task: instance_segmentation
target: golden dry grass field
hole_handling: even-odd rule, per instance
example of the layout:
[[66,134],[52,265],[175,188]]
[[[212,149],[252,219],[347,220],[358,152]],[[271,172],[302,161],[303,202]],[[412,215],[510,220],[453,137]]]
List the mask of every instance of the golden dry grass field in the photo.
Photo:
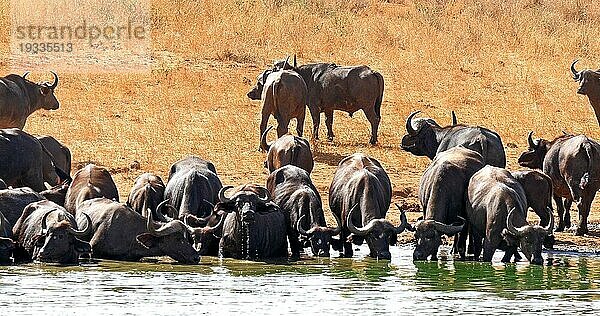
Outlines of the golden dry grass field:
[[[395,203],[415,203],[419,177],[430,161],[424,157],[415,157],[399,149],[405,119],[411,111],[420,110],[443,125],[450,123],[450,111],[455,110],[461,123],[485,126],[498,132],[505,143],[509,169],[519,169],[515,159],[526,147],[526,134],[533,129],[538,137],[553,138],[564,130],[600,139],[600,131],[587,98],[576,94],[577,84],[570,78],[569,65],[575,57],[581,60],[578,67],[597,68],[600,63],[600,4],[595,0],[347,0],[228,0],[182,1],[152,0],[152,70],[148,73],[59,73],[61,80],[56,92],[62,108],[55,112],[39,111],[31,116],[25,129],[32,133],[53,135],[71,149],[75,168],[91,161],[110,168],[124,200],[137,176],[143,172],[153,172],[165,177],[171,163],[192,153],[213,162],[224,184],[264,183],[267,175],[261,166],[265,155],[257,151],[260,104],[245,97],[258,74],[274,60],[297,53],[299,63],[325,61],[345,65],[365,64],[381,72],[386,80],[379,145],[369,146],[370,126],[361,112],[350,119],[346,113],[336,112],[334,126],[336,137],[333,143],[322,140],[312,144],[317,163],[312,178],[326,202],[329,184],[340,159],[353,152],[363,152],[381,161],[392,179]],[[8,54],[9,34],[8,6],[4,0],[0,5],[0,56]],[[46,79],[48,69],[22,69],[33,71],[32,79]],[[595,223],[600,219],[600,204],[595,202],[591,215]],[[312,123],[308,114],[304,131],[309,137]],[[134,160],[140,161],[141,170],[128,170]],[[5,75],[10,67],[0,58],[0,68]],[[322,121],[320,135],[327,135]],[[396,210],[387,217],[397,220]]]

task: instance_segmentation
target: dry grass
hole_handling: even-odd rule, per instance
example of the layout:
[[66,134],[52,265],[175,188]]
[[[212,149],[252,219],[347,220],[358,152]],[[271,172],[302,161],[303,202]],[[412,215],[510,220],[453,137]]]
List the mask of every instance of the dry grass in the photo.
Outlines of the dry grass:
[[[575,93],[577,86],[569,77],[569,62],[580,57],[582,66],[595,67],[600,60],[600,7],[592,0],[386,0],[228,0],[178,1],[156,0],[152,2],[153,70],[147,74],[62,74],[57,94],[62,108],[55,112],[38,112],[31,117],[26,127],[27,132],[54,135],[72,149],[75,162],[93,161],[112,168],[123,199],[138,174],[148,171],[164,176],[172,162],[191,153],[214,162],[224,183],[235,184],[250,182],[264,183],[267,175],[262,169],[263,154],[257,151],[260,104],[245,97],[259,71],[274,60],[296,52],[300,62],[331,61],[341,64],[367,64],[383,73],[386,83],[379,146],[368,146],[369,126],[362,113],[350,119],[347,114],[336,112],[334,128],[337,137],[334,143],[320,142],[313,144],[317,162],[313,177],[324,198],[337,164],[342,157],[355,152],[363,152],[381,160],[393,180],[395,201],[414,203],[419,176],[430,161],[425,158],[414,157],[398,149],[406,115],[419,109],[442,124],[450,123],[450,110],[455,110],[461,122],[486,126],[500,133],[507,147],[510,168],[517,169],[516,156],[526,148],[526,133],[533,129],[538,136],[552,138],[563,130],[600,138],[599,130],[588,101]],[[1,2],[0,11],[0,56],[7,53],[9,23],[6,3]],[[141,170],[130,171],[126,168],[135,160],[141,161]],[[33,77],[41,78],[45,69],[34,69]],[[596,204],[591,214],[598,219],[600,212]],[[311,122],[309,118],[305,130],[309,134]]]

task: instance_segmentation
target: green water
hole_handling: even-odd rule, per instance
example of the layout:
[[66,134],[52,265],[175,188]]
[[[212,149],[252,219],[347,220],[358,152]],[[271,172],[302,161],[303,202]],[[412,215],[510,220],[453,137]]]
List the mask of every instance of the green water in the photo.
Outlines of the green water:
[[600,309],[600,257],[556,253],[544,254],[546,266],[534,266],[526,263],[500,264],[498,256],[493,264],[485,263],[442,261],[413,263],[411,246],[392,247],[392,261],[378,261],[361,256],[368,252],[364,246],[352,259],[307,259],[293,264],[261,263],[204,257],[199,266],[190,266],[159,263],[129,263],[109,261],[66,267],[36,264],[0,267],[0,310],[5,313],[29,314],[94,315],[135,314],[153,315],[172,314],[190,315],[213,314],[321,314],[328,315],[339,313],[346,315],[448,313],[500,315],[513,314],[596,314]]

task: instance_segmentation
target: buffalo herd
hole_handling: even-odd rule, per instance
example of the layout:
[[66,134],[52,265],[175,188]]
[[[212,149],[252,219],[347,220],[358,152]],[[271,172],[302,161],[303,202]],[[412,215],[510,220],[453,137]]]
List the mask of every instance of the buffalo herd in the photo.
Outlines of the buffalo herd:
[[[71,151],[51,136],[33,136],[22,130],[29,115],[38,109],[58,109],[58,102],[54,94],[59,79],[53,72],[54,82],[32,83],[25,76],[11,75],[0,79],[0,217],[0,263],[47,262],[75,265],[82,257],[134,261],[146,257],[167,256],[182,264],[197,264],[202,256],[217,256],[248,260],[299,259],[307,247],[314,256],[329,257],[331,248],[344,257],[353,257],[353,245],[367,244],[370,258],[391,259],[390,247],[398,243],[398,235],[405,231],[414,232],[414,260],[436,260],[445,237],[454,237],[453,252],[458,259],[491,261],[496,249],[504,250],[503,262],[522,260],[521,254],[533,264],[543,264],[542,248],[552,248],[555,242],[553,232],[571,228],[570,207],[574,201],[578,209],[576,235],[588,235],[588,217],[593,199],[600,186],[600,144],[584,135],[564,134],[552,140],[535,139],[532,131],[527,138],[528,148],[518,159],[518,164],[531,169],[512,172],[506,169],[506,155],[500,135],[488,128],[460,124],[453,110],[450,125],[444,127],[431,118],[417,117],[419,110],[407,116],[400,149],[432,160],[420,179],[418,195],[423,215],[411,225],[400,205],[396,224],[386,218],[392,202],[392,183],[383,165],[375,158],[357,152],[341,160],[329,186],[328,199],[330,212],[327,217],[320,193],[309,177],[315,166],[310,144],[302,135],[306,106],[312,116],[314,140],[318,138],[319,116],[324,111],[329,141],[333,138],[333,111],[340,110],[352,113],[362,109],[371,126],[370,144],[376,144],[384,87],[383,75],[365,66],[347,67],[329,63],[298,65],[294,55],[292,64],[288,59],[276,62],[258,76],[256,86],[246,95],[253,100],[262,100],[262,118],[259,129],[261,149],[266,152],[265,168],[270,172],[265,184],[223,185],[214,163],[191,155],[172,164],[165,183],[157,174],[145,173],[137,178],[125,203],[119,202],[119,192],[110,172],[101,166],[88,164],[71,175]],[[576,72],[574,61],[571,67],[574,79],[580,82],[578,93],[587,95],[595,110],[600,98],[599,72],[588,70]],[[271,114],[277,121],[277,139],[269,144],[267,122]],[[297,121],[297,137],[287,132],[291,118]],[[539,218],[539,224],[532,224],[526,219],[530,208]],[[556,204],[559,222],[555,225],[552,201]],[[325,217],[333,218],[335,225],[328,225]]]

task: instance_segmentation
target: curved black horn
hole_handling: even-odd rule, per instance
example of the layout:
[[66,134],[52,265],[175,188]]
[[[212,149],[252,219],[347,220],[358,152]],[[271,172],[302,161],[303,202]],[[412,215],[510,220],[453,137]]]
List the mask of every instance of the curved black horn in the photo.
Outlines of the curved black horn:
[[258,195],[260,200],[261,201],[265,203],[271,200],[271,196],[269,191],[266,188],[262,187],[258,187],[259,193]]
[[22,76],[23,79],[27,79],[26,78],[29,74],[31,72],[27,71],[26,71]]
[[417,132],[413,129],[412,125],[412,121],[413,117],[419,113],[421,112],[419,111],[415,111],[409,115],[406,121],[406,129],[409,135],[410,134],[414,134]]
[[433,222],[433,225],[437,231],[442,233],[448,236],[452,236],[462,231],[464,227],[465,223],[465,221],[462,217],[458,216],[456,217],[463,222],[459,225],[450,225],[446,224],[436,221]]
[[285,62],[284,62],[282,70],[285,70],[287,65],[288,65],[288,63],[290,58],[289,54],[286,58]]
[[51,71],[50,71],[52,74],[54,78],[54,81],[50,87],[51,89],[55,89],[57,87],[59,79],[58,78],[57,74],[55,72]]
[[458,124],[456,115],[454,111],[451,111],[452,120],[452,124],[453,126]]
[[216,226],[206,226],[206,232],[212,234],[214,234],[216,230],[220,229],[223,225],[226,217],[228,214],[229,213],[223,213],[219,221]]
[[302,221],[305,216],[306,215],[302,215],[298,220],[296,224],[297,231],[298,231],[300,235],[306,236],[308,237],[312,234],[304,230],[304,229],[301,224]]
[[46,231],[47,227],[47,223],[46,221],[49,214],[55,211],[57,211],[57,209],[53,209],[48,211],[43,215],[42,220],[42,232]]
[[534,140],[533,142],[533,137],[532,137],[534,132],[533,131],[529,131],[531,132],[528,135],[528,143],[530,147],[531,148],[535,148],[536,146]]
[[342,226],[342,222],[339,216],[337,216],[333,211],[332,214],[335,220],[336,220],[337,225],[333,230],[332,228],[331,234],[332,236],[336,236],[336,235],[340,234]]
[[512,234],[516,236],[521,236],[524,231],[524,227],[518,227],[520,228],[515,227],[513,221],[514,215],[516,212],[516,208],[512,208],[509,212],[507,218],[507,223],[506,221],[507,226],[507,230]]
[[270,148],[271,145],[267,143],[267,135],[269,131],[274,127],[271,125],[265,130],[261,136],[260,148],[265,151],[268,152]]
[[400,206],[399,204],[395,203],[395,205],[398,209],[400,213],[400,220],[401,224],[397,227],[394,228],[396,233],[397,234],[398,234],[402,233],[405,229],[410,231],[414,231],[414,228],[408,222],[405,212]]
[[218,194],[219,198],[219,201],[223,203],[227,203],[231,201],[230,199],[225,196],[225,192],[230,189],[234,187],[230,185],[227,186],[223,187],[222,187],[219,192]]
[[576,71],[575,66],[575,65],[578,61],[578,59],[575,59],[572,63],[570,68],[572,73],[573,77],[574,80],[579,81],[580,79],[580,73]]
[[297,68],[297,63],[296,54],[294,54],[293,61],[293,65],[294,69]]
[[354,212],[358,206],[358,204],[356,204],[350,211],[348,214],[347,219],[347,223],[348,230],[352,233],[356,235],[362,236],[366,235],[371,232],[371,231],[374,227],[374,221],[376,220],[373,220],[364,227],[360,228],[355,227],[355,226],[352,221],[352,216]]
[[76,230],[71,227],[68,228],[68,231],[72,234],[77,237],[83,237],[88,235],[93,232],[92,231],[92,221],[89,215],[83,212],[82,213],[86,219],[86,224],[85,229],[81,230]]

